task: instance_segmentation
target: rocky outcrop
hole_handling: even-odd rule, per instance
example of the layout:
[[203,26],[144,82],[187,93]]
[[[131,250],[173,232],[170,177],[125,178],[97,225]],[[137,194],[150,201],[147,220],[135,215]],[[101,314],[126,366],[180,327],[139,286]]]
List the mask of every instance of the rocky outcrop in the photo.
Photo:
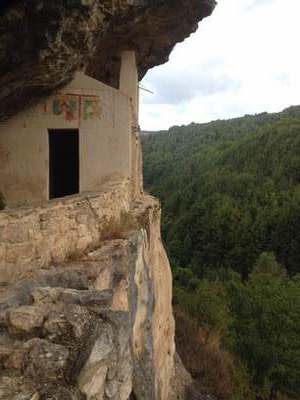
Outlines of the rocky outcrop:
[[183,40],[196,30],[198,22],[211,13],[215,5],[215,0],[56,0],[49,1],[41,0],[26,1],[21,0],[3,0],[0,7],[0,119],[9,117],[41,96],[50,92],[55,88],[69,81],[77,70],[86,70],[90,76],[117,88],[119,79],[120,53],[125,50],[135,50],[137,58],[140,80],[149,68],[167,61],[170,53],[176,43]]
[[134,221],[126,233],[116,229],[110,239],[100,242],[96,248],[75,260],[32,268],[31,273],[14,283],[3,281],[0,296],[0,399],[23,400],[125,400],[129,399],[164,400],[171,398],[170,383],[173,374],[174,352],[174,324],[171,305],[171,275],[168,261],[160,237],[160,208],[156,199],[146,196],[132,206],[131,215]]

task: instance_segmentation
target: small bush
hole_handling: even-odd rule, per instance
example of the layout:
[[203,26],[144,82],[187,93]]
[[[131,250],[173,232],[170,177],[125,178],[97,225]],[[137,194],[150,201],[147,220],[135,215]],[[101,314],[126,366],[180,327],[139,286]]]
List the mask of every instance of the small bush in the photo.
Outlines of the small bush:
[[124,239],[127,233],[138,228],[138,225],[136,221],[133,217],[131,213],[127,212],[121,212],[120,219],[118,220],[111,218],[104,226],[102,230],[102,234],[101,236],[102,240]]

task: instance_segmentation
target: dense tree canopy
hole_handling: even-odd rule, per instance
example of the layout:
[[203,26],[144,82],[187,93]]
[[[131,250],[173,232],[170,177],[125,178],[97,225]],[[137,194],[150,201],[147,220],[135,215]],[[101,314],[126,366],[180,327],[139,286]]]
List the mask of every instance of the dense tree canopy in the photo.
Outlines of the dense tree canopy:
[[[144,156],[144,175],[146,188],[161,199],[163,212],[163,237],[171,260],[174,282],[174,303],[177,315],[178,349],[184,359],[191,366],[190,371],[207,383],[211,391],[219,398],[225,400],[275,400],[300,398],[300,144],[300,107],[292,107],[278,114],[262,114],[231,120],[177,127],[158,133],[143,136]],[[193,337],[193,346],[200,347],[194,351],[184,338],[188,329]]]
[[143,137],[144,154],[144,176],[146,188],[161,199],[163,210],[163,234],[173,266],[191,267],[199,278],[212,269],[231,268],[247,277],[259,255],[265,251],[273,251],[278,259],[286,268],[291,275],[300,272],[300,108],[293,107],[278,114],[262,114],[226,121],[218,121],[207,124],[193,124],[183,127],[174,127],[169,130],[154,134],[148,134]]

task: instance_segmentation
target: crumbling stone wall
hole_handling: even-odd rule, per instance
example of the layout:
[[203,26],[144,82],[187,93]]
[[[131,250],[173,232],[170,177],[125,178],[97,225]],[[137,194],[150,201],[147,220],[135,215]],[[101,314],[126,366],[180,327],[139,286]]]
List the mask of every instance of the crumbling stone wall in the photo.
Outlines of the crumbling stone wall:
[[51,201],[35,207],[27,207],[0,211],[0,282],[12,281],[28,275],[32,269],[63,261],[67,258],[77,256],[94,247],[99,243],[104,227],[108,226],[110,221],[118,221],[122,212],[129,212],[130,202],[130,184],[128,180],[116,180],[104,184],[100,192],[72,196]]

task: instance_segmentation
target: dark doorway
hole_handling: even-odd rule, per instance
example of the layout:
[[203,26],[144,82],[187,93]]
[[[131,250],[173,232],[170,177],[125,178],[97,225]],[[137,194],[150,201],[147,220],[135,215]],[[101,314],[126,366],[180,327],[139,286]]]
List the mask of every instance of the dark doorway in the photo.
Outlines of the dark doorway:
[[74,194],[79,192],[79,134],[78,130],[72,130],[66,129],[54,130],[50,129],[49,132],[49,197],[50,199],[64,196]]

